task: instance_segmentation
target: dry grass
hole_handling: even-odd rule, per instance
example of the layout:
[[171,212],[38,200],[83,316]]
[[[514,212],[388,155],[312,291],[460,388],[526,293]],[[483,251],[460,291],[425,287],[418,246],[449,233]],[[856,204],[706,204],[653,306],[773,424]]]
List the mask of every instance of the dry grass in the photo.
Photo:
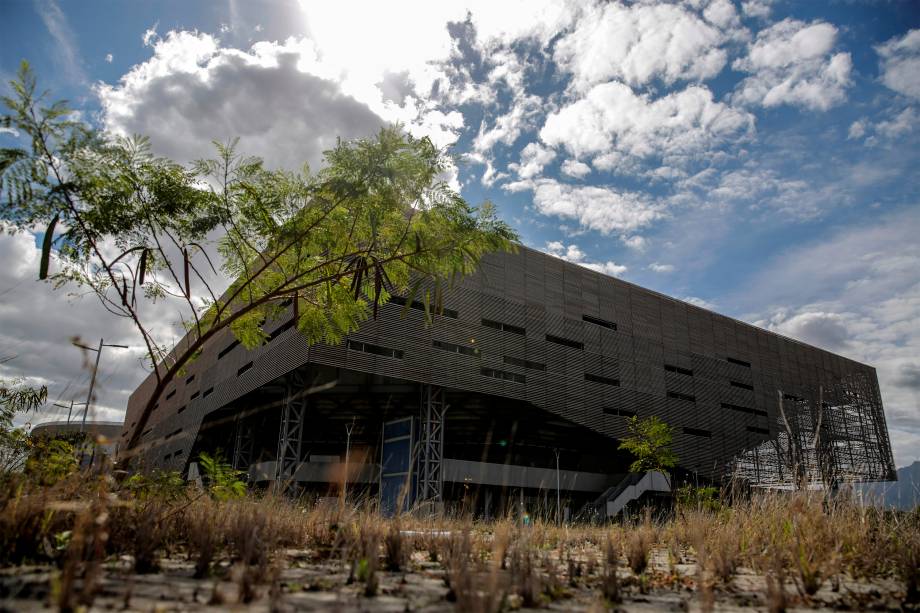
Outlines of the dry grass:
[[[53,601],[64,610],[91,606],[106,565],[121,556],[129,556],[134,573],[157,571],[164,557],[184,556],[194,577],[235,583],[238,601],[247,603],[265,599],[279,609],[290,589],[280,577],[289,560],[288,549],[310,564],[338,566],[363,599],[376,597],[387,573],[441,573],[449,600],[465,611],[495,611],[518,607],[538,607],[587,593],[611,605],[654,591],[692,589],[701,609],[711,609],[719,599],[732,597],[738,576],[760,576],[761,601],[772,610],[816,602],[839,590],[841,599],[848,596],[845,586],[861,580],[900,582],[896,597],[911,605],[920,602],[920,515],[865,509],[843,498],[828,500],[814,493],[760,495],[714,512],[690,510],[656,523],[649,515],[636,524],[597,526],[522,525],[510,517],[484,524],[466,519],[403,516],[388,520],[364,509],[308,505],[270,496],[218,501],[195,489],[175,498],[141,497],[122,491],[109,480],[83,478],[47,488],[31,488],[26,484],[0,495],[0,561],[7,567],[30,563],[54,565]],[[215,587],[213,597],[221,601],[225,596]]]

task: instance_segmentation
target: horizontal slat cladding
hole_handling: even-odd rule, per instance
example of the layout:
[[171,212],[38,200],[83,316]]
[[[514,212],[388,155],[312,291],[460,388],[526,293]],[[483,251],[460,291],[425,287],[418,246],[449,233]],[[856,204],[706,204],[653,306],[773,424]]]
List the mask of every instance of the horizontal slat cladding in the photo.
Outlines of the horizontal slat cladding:
[[[189,369],[193,382],[177,381],[175,397],[161,399],[145,441],[175,433],[156,453],[187,458],[203,416],[309,362],[518,399],[613,437],[623,437],[628,415],[658,416],[681,429],[674,442],[681,466],[709,474],[721,468],[733,455],[766,437],[756,429],[768,428],[776,414],[776,390],[814,389],[818,382],[859,371],[874,379],[874,369],[596,273],[522,247],[518,254],[493,254],[483,259],[480,273],[465,279],[444,295],[444,306],[458,313],[456,319],[435,315],[430,326],[421,311],[389,304],[349,339],[402,352],[398,359],[346,348],[346,344],[307,346],[296,329],[288,329],[266,345],[250,351],[236,346],[218,361],[217,354],[234,342],[230,333],[221,333]],[[130,398],[126,420],[135,420],[154,383],[148,378]],[[434,340],[479,350],[478,356],[439,349]],[[525,378],[526,383],[483,375],[483,368]],[[526,335],[483,325],[482,319],[508,324]],[[547,340],[547,335],[573,343],[575,347]],[[527,361],[545,366],[545,371],[524,366]],[[686,433],[694,431],[710,431],[711,438]],[[616,324],[616,328],[591,322],[591,318]],[[731,381],[754,387],[753,391],[730,385]],[[725,405],[749,408],[753,413],[729,409]],[[693,373],[665,370],[665,364]],[[251,361],[252,366],[237,376],[237,372]]]

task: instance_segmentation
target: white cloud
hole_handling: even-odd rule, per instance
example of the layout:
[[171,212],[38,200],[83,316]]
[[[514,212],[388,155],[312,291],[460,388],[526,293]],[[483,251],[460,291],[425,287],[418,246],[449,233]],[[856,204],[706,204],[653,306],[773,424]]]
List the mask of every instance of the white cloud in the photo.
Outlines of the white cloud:
[[712,311],[716,311],[717,305],[714,303],[701,298],[693,296],[686,296],[680,299],[688,303],[701,308]]
[[149,135],[158,152],[181,162],[212,155],[211,139],[223,141],[239,136],[242,152],[263,157],[272,167],[299,168],[305,161],[315,168],[319,164],[322,151],[334,146],[336,137],[351,138],[372,135],[384,122],[368,106],[343,93],[337,82],[314,74],[317,60],[312,45],[303,41],[289,40],[283,44],[259,43],[249,52],[221,47],[216,39],[206,34],[187,32],[171,32],[153,44],[154,56],[131,69],[115,86],[104,85],[98,88],[106,127],[117,133]]
[[[668,4],[637,4],[629,6],[616,2],[591,7],[581,17],[572,31],[564,36],[555,47],[554,59],[561,67],[574,75],[575,88],[586,91],[597,84],[619,78],[635,86],[659,79],[668,84],[681,80],[698,81],[714,77],[722,70],[728,56],[720,47],[727,37],[722,31],[681,6]],[[707,10],[707,18],[720,24],[732,23],[733,8],[727,3],[715,2]]]
[[784,104],[804,107],[814,110],[826,110],[846,100],[846,90],[851,83],[852,61],[849,52],[832,53],[837,37],[837,28],[830,24],[816,21],[809,24],[788,18],[759,32],[750,47],[747,56],[737,59],[732,65],[734,69],[752,74],[738,85],[732,99],[738,103],[773,107]]
[[55,42],[55,53],[60,64],[63,74],[69,79],[80,82],[85,82],[86,78],[73,32],[64,13],[55,0],[39,0],[36,4],[37,11],[45,26]]
[[613,261],[599,262],[595,262],[588,259],[586,255],[577,244],[564,245],[561,241],[551,241],[546,244],[544,251],[549,254],[569,262],[574,263],[610,276],[620,276],[627,272],[628,268]]
[[866,122],[863,120],[858,120],[853,122],[848,129],[848,133],[847,140],[855,140],[861,138],[866,132]]
[[650,264],[648,268],[654,272],[661,273],[670,273],[674,271],[675,267],[670,264],[663,264],[657,262]]
[[745,137],[753,128],[753,116],[713,100],[712,92],[702,86],[692,86],[654,100],[636,93],[624,83],[613,82],[595,86],[583,98],[548,116],[540,134],[541,139],[550,146],[563,147],[574,156],[628,156],[639,158],[658,156],[678,165],[689,159],[696,159],[714,145]]
[[562,173],[571,177],[579,179],[584,177],[591,172],[591,167],[580,161],[572,159],[568,159],[562,163],[561,168]]
[[104,58],[107,63],[112,63],[114,58],[114,57],[112,53],[107,53]]
[[772,11],[772,5],[776,0],[744,0],[741,4],[743,13],[747,17],[759,19],[765,19],[769,17]]
[[643,236],[637,235],[631,236],[621,236],[621,241],[629,248],[638,251],[642,251],[646,248],[647,244],[647,240]]
[[891,89],[907,96],[920,100],[920,28],[911,30],[902,37],[894,37],[875,48],[881,59],[881,79],[884,84]]
[[609,188],[594,186],[575,186],[550,179],[541,179],[534,181],[513,183],[504,187],[509,191],[534,190],[533,202],[538,212],[544,215],[576,220],[582,228],[599,231],[603,234],[633,232],[649,225],[664,215],[661,207],[637,193],[616,191]]
[[142,42],[144,46],[152,46],[159,38],[157,33],[157,29],[159,25],[159,22],[157,22],[145,31],[142,36]]
[[536,143],[530,143],[521,150],[521,160],[520,164],[514,164],[510,166],[522,179],[530,179],[540,174],[546,164],[550,163],[556,156],[555,152]]
[[482,121],[479,131],[473,142],[473,148],[475,152],[487,153],[498,143],[511,146],[520,137],[523,132],[531,127],[542,106],[542,102],[538,96],[525,96],[514,101],[510,110],[496,119],[494,125],[490,128],[486,128],[486,120]]

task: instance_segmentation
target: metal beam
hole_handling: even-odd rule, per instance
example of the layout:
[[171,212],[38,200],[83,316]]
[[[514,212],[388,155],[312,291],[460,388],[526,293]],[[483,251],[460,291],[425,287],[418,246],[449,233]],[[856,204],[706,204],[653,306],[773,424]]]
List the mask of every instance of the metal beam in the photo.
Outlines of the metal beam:
[[307,403],[305,394],[306,384],[303,374],[298,370],[294,370],[285,377],[286,398],[282,412],[279,433],[275,481],[277,486],[284,492],[293,491],[295,484],[294,478],[301,463],[302,438],[307,409]]
[[448,406],[445,402],[443,388],[434,385],[422,384],[420,392],[420,434],[418,444],[418,479],[416,503],[442,501],[443,482],[442,467],[443,452],[444,418]]

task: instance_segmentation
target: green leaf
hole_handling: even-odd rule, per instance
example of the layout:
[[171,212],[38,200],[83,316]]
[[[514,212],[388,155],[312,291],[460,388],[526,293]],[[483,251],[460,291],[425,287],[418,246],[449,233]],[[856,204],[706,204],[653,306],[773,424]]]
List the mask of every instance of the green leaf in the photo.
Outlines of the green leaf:
[[43,240],[41,257],[40,262],[39,279],[43,280],[47,278],[49,265],[50,253],[53,242],[54,229],[59,219],[59,214],[56,214],[47,227]]

